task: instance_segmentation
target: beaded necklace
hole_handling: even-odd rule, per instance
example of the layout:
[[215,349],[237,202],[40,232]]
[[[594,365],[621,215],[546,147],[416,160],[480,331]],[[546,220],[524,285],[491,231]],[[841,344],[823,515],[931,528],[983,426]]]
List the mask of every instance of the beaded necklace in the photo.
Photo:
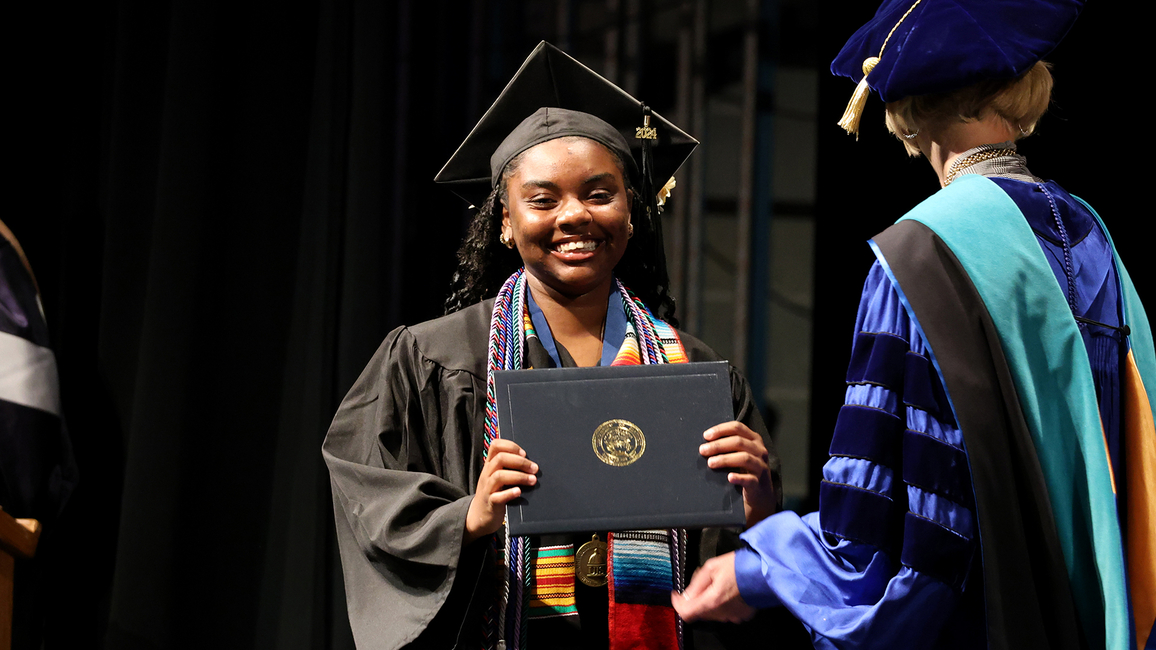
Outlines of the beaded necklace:
[[1009,177],[1024,180],[1030,180],[1047,199],[1060,238],[1063,255],[1067,303],[1080,328],[1085,328],[1088,321],[1079,316],[1076,293],[1074,264],[1072,259],[1071,242],[1054,198],[1040,179],[1031,174],[1027,167],[1025,158],[1017,154],[1014,142],[982,145],[963,153],[953,162],[945,179],[945,185],[949,184],[961,174],[972,173],[987,176]]

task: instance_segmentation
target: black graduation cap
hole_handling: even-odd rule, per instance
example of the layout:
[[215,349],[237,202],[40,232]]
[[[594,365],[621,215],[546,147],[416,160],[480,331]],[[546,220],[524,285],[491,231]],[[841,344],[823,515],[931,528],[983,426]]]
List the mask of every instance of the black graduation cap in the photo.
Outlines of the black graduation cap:
[[[617,151],[622,147],[609,145],[599,121],[607,123],[621,135],[639,174],[634,180],[639,191],[646,191],[667,182],[698,144],[696,140],[612,83],[544,40],[533,51],[493,104],[434,179],[473,205],[480,206],[492,191],[501,169],[510,158],[528,147],[551,138],[575,134],[588,135]],[[551,131],[551,121],[566,127]],[[594,116],[595,120],[588,120],[573,111]],[[566,111],[538,111],[543,108],[560,108]],[[526,120],[537,113],[534,120]]]

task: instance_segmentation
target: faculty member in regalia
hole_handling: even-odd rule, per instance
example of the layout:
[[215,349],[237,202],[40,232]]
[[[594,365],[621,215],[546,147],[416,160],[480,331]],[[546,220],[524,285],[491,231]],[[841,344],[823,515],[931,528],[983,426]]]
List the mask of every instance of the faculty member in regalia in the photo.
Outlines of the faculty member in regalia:
[[[728,549],[722,531],[590,531],[584,534],[518,538],[504,534],[505,505],[538,480],[534,452],[497,435],[492,377],[495,370],[719,360],[712,349],[667,324],[673,316],[658,217],[660,188],[697,144],[692,138],[556,48],[544,43],[537,48],[436,178],[478,208],[462,246],[445,317],[390,332],[342,403],[322,447],[330,473],[351,625],[359,648],[691,648],[696,633],[676,618],[668,595],[701,560]],[[748,526],[780,510],[778,463],[744,377],[731,369],[734,421],[707,430],[700,453],[742,488]],[[574,559],[609,552],[609,576]],[[724,641],[744,632],[719,628]]]
[[870,90],[886,101],[886,124],[912,155],[926,157],[943,188],[870,242],[878,259],[868,274],[859,308],[846,391],[823,474],[819,511],[801,518],[793,513],[776,514],[743,534],[745,548],[705,563],[675,607],[689,619],[741,620],[755,609],[784,606],[804,622],[817,648],[1152,648],[1156,603],[1156,448],[1152,412],[1156,373],[1150,324],[1104,223],[1089,204],[1033,173],[1015,143],[1033,132],[1050,99],[1052,77],[1042,60],[1068,31],[1083,5],[1075,0],[888,0],[842,49],[831,70],[861,82],[841,124],[853,133]]

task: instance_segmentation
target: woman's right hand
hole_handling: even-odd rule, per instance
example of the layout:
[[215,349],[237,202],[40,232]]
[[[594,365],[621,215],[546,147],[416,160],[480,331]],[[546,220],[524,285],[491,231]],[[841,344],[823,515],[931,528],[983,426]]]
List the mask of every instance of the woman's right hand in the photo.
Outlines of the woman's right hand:
[[503,439],[495,439],[490,445],[487,458],[478,480],[477,488],[468,510],[463,540],[467,545],[480,538],[495,532],[503,525],[507,503],[521,495],[521,486],[531,486],[535,484],[538,465],[526,458],[526,452],[514,442]]

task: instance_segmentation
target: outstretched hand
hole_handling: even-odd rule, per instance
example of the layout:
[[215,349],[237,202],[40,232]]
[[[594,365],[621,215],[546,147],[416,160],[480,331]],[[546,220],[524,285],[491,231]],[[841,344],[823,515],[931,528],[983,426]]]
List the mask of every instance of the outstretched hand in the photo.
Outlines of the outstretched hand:
[[704,432],[705,443],[700,446],[700,454],[708,459],[708,466],[713,469],[729,468],[735,470],[728,474],[728,482],[742,487],[746,520],[748,528],[776,512],[777,500],[769,470],[769,454],[761,436],[741,422],[733,421],[715,426]]
[[738,623],[750,619],[756,613],[756,609],[746,604],[741,597],[736,580],[734,566],[734,552],[708,560],[695,573],[690,583],[683,593],[671,592],[672,606],[684,621],[706,620]]
[[468,510],[463,538],[466,544],[497,531],[502,525],[508,503],[521,495],[521,486],[531,486],[535,484],[538,465],[526,458],[526,452],[514,442],[503,439],[495,439],[490,445],[487,458],[478,480],[477,488]]

